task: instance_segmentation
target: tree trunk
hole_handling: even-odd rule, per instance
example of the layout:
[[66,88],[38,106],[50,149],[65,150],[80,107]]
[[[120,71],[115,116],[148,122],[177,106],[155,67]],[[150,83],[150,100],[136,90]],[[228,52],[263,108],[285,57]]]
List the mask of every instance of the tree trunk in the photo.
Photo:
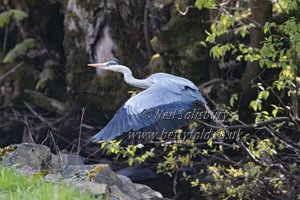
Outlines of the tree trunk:
[[[254,48],[259,48],[262,46],[262,42],[265,36],[263,32],[263,27],[266,22],[271,20],[272,14],[272,3],[268,0],[250,0],[251,14],[251,19],[255,26],[250,29],[250,46]],[[241,80],[242,97],[241,102],[241,108],[242,110],[248,107],[251,100],[255,99],[257,94],[256,89],[251,87],[256,83],[256,79],[260,71],[259,65],[257,61],[254,62],[248,61],[246,67],[246,69]]]

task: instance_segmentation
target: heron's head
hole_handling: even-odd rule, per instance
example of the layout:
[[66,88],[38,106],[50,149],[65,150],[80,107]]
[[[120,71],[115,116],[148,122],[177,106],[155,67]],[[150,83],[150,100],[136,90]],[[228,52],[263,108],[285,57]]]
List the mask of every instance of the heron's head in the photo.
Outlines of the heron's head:
[[119,63],[118,63],[114,61],[108,61],[110,62],[101,63],[89,64],[87,65],[91,67],[95,67],[105,70],[117,71],[116,70],[118,67],[119,65],[120,67]]
[[113,71],[116,72],[120,72],[124,74],[131,74],[131,72],[129,68],[125,66],[121,65],[118,63],[114,61],[111,61],[103,63],[88,64],[88,66],[92,67],[96,67],[100,69]]

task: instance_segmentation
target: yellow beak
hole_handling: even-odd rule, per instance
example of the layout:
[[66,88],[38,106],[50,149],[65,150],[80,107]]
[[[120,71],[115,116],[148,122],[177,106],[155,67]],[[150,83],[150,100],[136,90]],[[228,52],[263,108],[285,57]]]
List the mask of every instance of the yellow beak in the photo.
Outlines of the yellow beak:
[[88,64],[89,67],[105,67],[105,64],[99,63],[100,64],[94,63],[96,64]]

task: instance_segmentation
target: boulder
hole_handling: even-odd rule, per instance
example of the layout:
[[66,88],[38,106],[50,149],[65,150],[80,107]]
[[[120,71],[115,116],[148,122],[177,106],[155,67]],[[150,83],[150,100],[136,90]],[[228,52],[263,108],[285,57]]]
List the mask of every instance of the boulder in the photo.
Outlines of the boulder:
[[100,184],[88,181],[77,181],[72,184],[77,187],[81,190],[85,190],[94,195],[102,195],[103,197],[108,196],[110,196],[109,187],[107,184]]
[[[32,176],[36,175],[38,172],[43,171],[50,173],[45,176],[45,180],[55,182],[63,181],[68,184],[76,186],[81,190],[86,190],[92,194],[106,198],[117,200],[142,200],[146,199],[153,200],[164,199],[160,193],[153,190],[147,186],[133,183],[128,177],[116,174],[115,172],[111,170],[110,166],[106,164],[92,165],[84,165],[84,159],[71,154],[62,154],[61,156],[53,155],[48,147],[42,145],[25,143],[18,145],[15,151],[9,153],[3,157],[3,165],[8,166],[15,166],[21,173]],[[138,171],[142,177],[143,174]]]
[[142,199],[155,200],[164,199],[161,193],[158,192],[153,190],[149,187],[145,185],[141,184],[134,184],[136,189],[137,190],[140,195],[141,193]]
[[71,181],[82,180],[86,181],[88,180],[88,176],[90,171],[98,166],[99,165],[68,165],[70,166],[66,166],[63,171],[63,179],[69,179]]
[[122,188],[122,182],[118,177],[115,172],[114,172],[110,169],[109,165],[100,165],[97,167],[101,166],[100,170],[98,172],[95,176],[95,177],[94,181],[98,183],[105,183],[111,186],[115,185],[119,187],[120,188]]
[[7,156],[3,157],[3,165],[6,166],[14,166],[18,169],[23,169],[26,171],[53,171],[52,160],[51,152],[49,148],[43,145],[29,143],[18,144],[16,150],[8,154]]
[[66,167],[70,165],[84,165],[84,161],[85,159],[81,156],[73,154],[66,154],[56,155],[52,154],[52,164],[54,168],[58,170]]

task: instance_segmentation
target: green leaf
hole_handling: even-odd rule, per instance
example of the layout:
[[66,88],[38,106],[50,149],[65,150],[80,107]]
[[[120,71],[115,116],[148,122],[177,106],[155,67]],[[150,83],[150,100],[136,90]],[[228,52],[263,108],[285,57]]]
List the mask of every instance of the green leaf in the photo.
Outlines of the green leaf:
[[13,13],[13,17],[18,21],[23,20],[23,19],[28,17],[28,14],[21,10],[13,9],[10,11]]
[[10,15],[8,11],[4,12],[3,11],[0,15],[0,27],[3,27],[4,25],[9,23],[10,19]]
[[212,143],[213,141],[211,137],[207,142],[208,146],[212,147]]
[[7,55],[5,57],[3,63],[8,63],[12,62],[18,57],[24,56],[26,54],[27,50],[34,47],[35,45],[34,39],[30,38],[27,38],[29,39],[25,39],[22,43],[17,44],[13,49],[9,51]]
[[264,60],[262,59],[260,59],[259,61],[259,65],[262,69],[264,65]]
[[254,111],[257,111],[257,107],[255,99],[254,101],[253,99],[250,103],[249,107],[252,107]]
[[23,43],[27,48],[31,48],[35,47],[35,40],[31,38],[28,38],[24,40]]
[[54,72],[53,69],[49,68],[45,68],[40,74],[39,76],[40,80],[38,82],[36,86],[36,90],[45,88],[49,80],[53,80],[55,75],[54,76]]
[[263,91],[263,92],[262,96],[264,100],[268,100],[267,99],[269,95],[269,91]]
[[275,118],[277,116],[278,110],[279,109],[274,109],[272,112],[272,114]]
[[198,0],[195,2],[195,6],[199,9],[213,7],[215,6],[215,1],[213,0]]
[[239,99],[238,98],[237,94],[233,94],[231,98],[230,99],[230,105],[233,107],[235,100]]
[[131,156],[128,160],[128,165],[131,166],[132,166],[132,165],[134,161],[134,160]]
[[135,146],[139,149],[140,149],[144,147],[144,145],[143,144],[139,144]]
[[3,63],[9,63],[13,62],[16,58],[17,56],[15,51],[11,50],[12,51],[9,51],[7,55],[5,57]]

